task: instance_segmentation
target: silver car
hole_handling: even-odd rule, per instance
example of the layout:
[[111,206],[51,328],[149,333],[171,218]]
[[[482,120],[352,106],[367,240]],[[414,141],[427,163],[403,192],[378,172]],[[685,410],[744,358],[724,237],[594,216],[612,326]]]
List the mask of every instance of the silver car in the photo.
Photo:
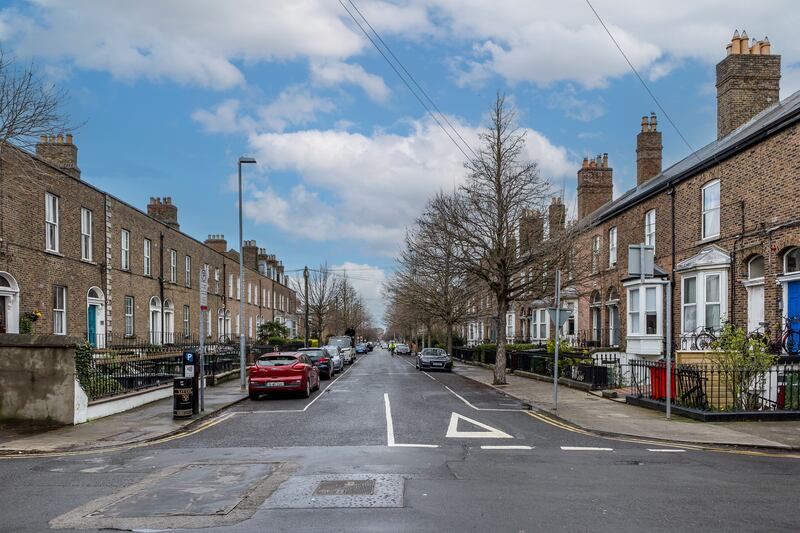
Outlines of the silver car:
[[408,345],[406,344],[397,344],[395,350],[395,354],[407,355],[411,353],[411,351]]
[[334,372],[342,372],[344,368],[344,358],[342,354],[341,350],[338,346],[328,345],[323,347],[323,350],[326,350],[329,354],[332,360]]

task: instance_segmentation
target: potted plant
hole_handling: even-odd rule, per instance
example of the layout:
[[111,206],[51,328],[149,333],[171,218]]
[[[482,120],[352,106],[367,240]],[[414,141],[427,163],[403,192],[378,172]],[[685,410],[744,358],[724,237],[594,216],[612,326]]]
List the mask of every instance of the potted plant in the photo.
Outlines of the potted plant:
[[42,316],[41,311],[35,309],[28,312],[23,313],[20,318],[19,325],[19,334],[33,334],[34,327],[34,323],[38,321]]

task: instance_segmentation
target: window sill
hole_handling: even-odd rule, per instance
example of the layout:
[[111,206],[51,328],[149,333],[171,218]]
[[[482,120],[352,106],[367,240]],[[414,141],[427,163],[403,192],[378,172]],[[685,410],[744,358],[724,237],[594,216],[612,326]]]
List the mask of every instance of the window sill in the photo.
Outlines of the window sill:
[[95,266],[98,264],[90,259],[83,259],[83,257],[80,261],[83,263]]
[[720,235],[716,235],[714,236],[708,237],[695,242],[696,247],[697,246],[707,244],[719,241],[722,237]]
[[51,250],[46,250],[48,249],[44,250],[44,253],[54,256],[64,258],[62,257],[66,257],[63,254],[57,251]]

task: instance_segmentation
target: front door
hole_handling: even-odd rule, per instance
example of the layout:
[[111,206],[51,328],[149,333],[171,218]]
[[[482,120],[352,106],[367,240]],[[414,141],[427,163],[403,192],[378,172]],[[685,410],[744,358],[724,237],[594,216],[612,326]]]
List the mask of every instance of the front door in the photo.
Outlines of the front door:
[[792,331],[791,345],[796,349],[800,344],[800,281],[792,281],[788,283],[787,317],[789,320],[789,326]]
[[618,334],[619,330],[619,308],[617,305],[609,306],[609,346],[613,347],[618,346],[619,342]]
[[756,285],[754,286],[747,287],[748,297],[748,332],[753,332],[759,330],[761,327],[761,323],[764,322],[764,285]]
[[87,311],[87,339],[89,343],[96,346],[97,344],[96,319],[97,317],[97,306],[93,305],[89,305]]
[[6,322],[7,318],[6,311],[6,297],[0,295],[0,334],[4,334],[7,333],[7,327]]

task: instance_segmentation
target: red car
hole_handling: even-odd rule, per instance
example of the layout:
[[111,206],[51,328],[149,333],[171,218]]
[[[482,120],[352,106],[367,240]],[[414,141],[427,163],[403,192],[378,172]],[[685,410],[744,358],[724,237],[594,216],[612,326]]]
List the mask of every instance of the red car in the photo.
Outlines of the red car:
[[310,397],[311,391],[319,389],[320,384],[319,371],[306,354],[295,352],[277,352],[260,356],[253,366],[249,367],[248,389],[250,400],[257,400],[261,394],[279,391],[299,391],[306,397]]

